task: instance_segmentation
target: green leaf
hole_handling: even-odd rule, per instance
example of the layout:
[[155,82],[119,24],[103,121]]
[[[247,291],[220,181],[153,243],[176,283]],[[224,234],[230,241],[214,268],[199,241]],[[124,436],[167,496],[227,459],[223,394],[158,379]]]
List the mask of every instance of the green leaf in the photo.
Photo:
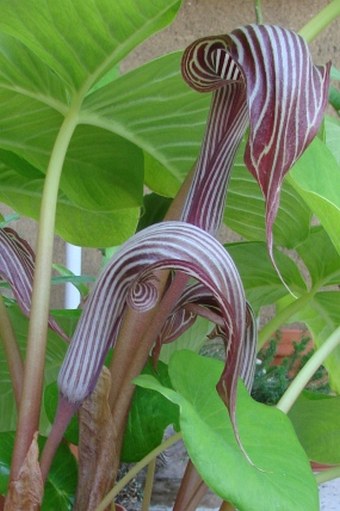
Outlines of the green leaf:
[[73,334],[79,319],[82,312],[80,309],[57,309],[51,311],[51,314],[58,323],[69,338],[71,338]]
[[180,71],[181,51],[157,59],[120,77],[113,82],[90,95],[86,98],[80,120],[84,123],[94,125],[121,135],[140,147],[149,155],[146,161],[146,183],[158,194],[168,196],[170,191],[166,188],[170,184],[173,193],[191,168],[198,155],[211,96],[194,92],[184,83]]
[[[324,228],[321,226],[316,226],[311,229],[310,236],[296,250],[303,261],[309,273],[314,294],[308,304],[299,311],[297,311],[291,319],[291,321],[301,321],[306,323],[310,331],[317,346],[319,346],[327,339],[340,323],[340,294],[338,287],[340,284],[340,256],[336,250]],[[340,348],[338,347],[332,353],[324,363],[330,375],[331,383],[334,389],[340,392],[340,377],[339,373],[340,359]]]
[[[340,147],[339,143],[340,135],[340,124],[339,120],[333,117],[326,116],[324,120],[324,134],[325,142],[329,150],[331,151],[337,162],[340,166]],[[340,110],[340,105],[339,108]]]
[[171,22],[180,6],[180,0],[156,0],[152,2],[140,2],[136,0],[88,0],[84,3],[80,0],[60,0],[56,3],[42,0],[28,0],[24,2],[8,0],[1,0],[1,11],[0,30],[12,36],[26,46],[28,53],[35,55],[71,89],[79,89],[89,82],[94,83],[139,44],[153,33]]
[[330,86],[329,93],[329,102],[338,114],[339,116],[340,110],[340,90],[337,88],[333,86]]
[[340,413],[340,397],[326,396],[315,393],[304,392],[298,399],[290,411],[289,415],[299,439],[307,454],[309,459],[320,463],[331,464],[340,464],[340,425],[339,421]]
[[334,80],[340,80],[340,70],[338,69],[333,65],[332,64],[331,71],[331,79]]
[[[291,321],[302,321],[307,325],[317,346],[321,346],[324,342],[340,324],[340,291],[333,290],[316,293],[308,305],[291,317]],[[324,364],[329,374],[330,380],[330,384],[337,393],[340,393],[340,374],[339,370],[340,364],[340,347],[337,347],[325,361]]]
[[65,161],[60,187],[65,194],[73,204],[95,211],[103,211],[138,207],[142,206],[143,186],[143,155],[140,149],[123,138],[103,130],[88,126],[78,126],[72,138]]
[[328,235],[322,226],[311,227],[310,235],[302,244],[297,247],[297,251],[307,268],[311,277],[313,288],[318,289],[324,286],[340,284],[340,256],[335,249]]
[[340,253],[340,238],[339,234],[340,216],[340,168],[331,152],[327,147],[319,138],[315,138],[313,142],[290,171],[289,179],[289,183],[293,186],[313,212],[318,218],[330,237],[336,249]]
[[[257,182],[246,168],[243,159],[245,144],[245,139],[238,150],[232,173],[227,198],[227,205],[224,216],[224,222],[233,230],[249,241],[266,241],[265,226],[265,202]],[[285,180],[282,187],[280,205],[277,218],[274,225],[274,241],[275,245],[294,248],[304,239],[308,236],[310,220],[310,210],[301,200],[300,196]]]
[[212,323],[206,319],[198,316],[195,323],[179,337],[175,340],[162,346],[160,354],[160,360],[168,364],[173,354],[174,353],[181,350],[186,349],[193,351],[197,353],[200,351],[213,327]]
[[[239,242],[226,245],[228,251],[232,257],[240,273],[247,297],[254,311],[258,311],[262,306],[273,304],[278,300],[287,295],[287,289],[282,283],[268,256],[268,250],[265,242]],[[296,265],[290,257],[276,250],[274,253],[276,262],[279,268],[285,282],[292,291],[300,295],[306,292],[306,285]]]
[[289,419],[277,409],[263,405],[252,400],[242,385],[239,385],[237,405],[237,421],[243,445],[254,464],[249,463],[236,442],[226,409],[216,392],[215,386],[223,369],[223,364],[218,361],[201,357],[191,352],[184,351],[175,354],[170,362],[169,373],[175,391],[161,386],[157,381],[147,376],[139,377],[136,382],[143,386],[157,390],[173,402],[180,406],[180,426],[189,455],[203,479],[212,490],[225,500],[229,501],[241,511],[292,511],[319,510],[317,487],[305,454],[296,437]]
[[[61,444],[58,449],[55,456],[46,482],[43,502],[41,507],[42,511],[49,511],[52,509],[58,509],[58,511],[68,511],[72,509],[76,489],[77,479],[77,465],[75,459],[66,445]],[[0,494],[6,494],[8,485],[12,453],[14,445],[15,432],[0,432]],[[46,440],[46,438],[39,436],[38,441],[40,452]]]
[[[12,389],[10,377],[2,344],[0,342],[0,393],[1,397],[0,404],[0,431],[6,431],[15,429],[16,425],[16,413],[15,402]],[[46,356],[45,379],[45,385],[55,380],[67,349],[67,344],[56,335],[53,331],[49,330]],[[25,352],[28,326],[28,320],[21,312],[17,306],[12,305],[8,310],[13,328],[16,335],[21,353],[24,357]],[[48,427],[48,422],[44,413],[41,418],[41,431],[45,433]]]
[[164,197],[158,195],[154,193],[144,195],[144,202],[140,219],[138,224],[137,231],[141,230],[155,223],[162,221],[171,203],[171,199]]
[[[86,2],[62,0],[56,5],[40,0],[29,0],[24,3],[3,0],[1,4],[0,37],[0,66],[2,70],[0,81],[0,148],[15,154],[16,158],[3,159],[4,164],[0,170],[1,199],[26,215],[37,218],[44,174],[48,165],[54,144],[65,116],[77,118],[78,124],[65,159],[58,205],[57,232],[68,241],[87,246],[109,246],[121,243],[134,232],[142,200],[143,184],[143,151],[126,139],[124,130],[102,129],[96,125],[85,126],[80,114],[85,94],[95,95],[106,88],[103,84],[110,80],[117,63],[146,38],[172,21],[180,5],[180,0],[158,0],[141,4],[136,0],[118,0],[112,4],[111,0],[90,0]],[[36,201],[30,204],[30,193]],[[16,172],[24,182],[17,179]]]
[[[137,462],[145,456],[156,447],[161,444],[165,429],[168,425],[173,424],[178,430],[178,408],[157,392],[139,387],[135,391],[124,435],[121,459],[125,462]],[[168,386],[171,385],[168,373],[167,366],[161,362],[158,363],[156,369],[151,368],[153,363],[149,362],[143,371],[143,374],[150,375],[157,378],[160,384]]]
[[[56,233],[67,241],[80,246],[99,247],[111,246],[115,244],[119,244],[126,240],[135,230],[139,215],[139,208],[120,209],[109,211],[92,211],[73,203],[60,191],[58,201],[56,225]],[[44,181],[43,176],[39,178],[24,176],[0,164],[0,200],[4,202],[23,215],[38,219],[40,212],[40,205]]]

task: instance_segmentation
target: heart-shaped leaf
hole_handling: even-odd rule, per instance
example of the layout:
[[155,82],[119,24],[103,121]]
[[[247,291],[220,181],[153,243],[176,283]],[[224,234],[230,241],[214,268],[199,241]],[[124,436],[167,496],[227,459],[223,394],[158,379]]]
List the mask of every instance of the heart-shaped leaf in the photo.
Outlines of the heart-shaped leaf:
[[339,234],[340,212],[340,167],[331,152],[327,147],[320,139],[316,138],[310,147],[295,165],[289,176],[289,182],[301,196],[318,218],[327,232],[339,254],[340,254],[340,238]]
[[[14,153],[26,162],[25,173],[18,169],[18,161],[3,159],[4,165],[0,170],[2,200],[24,214],[38,218],[44,176],[49,163],[53,147],[65,118],[75,125],[75,131],[66,155],[57,216],[57,232],[68,240],[78,244],[96,246],[109,246],[120,243],[135,231],[143,190],[143,151],[125,138],[124,130],[102,129],[96,125],[88,126],[80,117],[85,96],[98,93],[105,87],[104,83],[116,78],[118,62],[147,37],[170,22],[180,6],[180,0],[159,0],[141,5],[138,1],[124,2],[119,0],[113,4],[108,0],[92,0],[86,4],[62,0],[57,7],[39,0],[16,4],[5,0],[1,5],[0,36],[0,65],[2,70],[0,82],[0,146],[3,150]],[[19,172],[21,180],[17,180],[16,172]],[[93,87],[99,83],[101,87]]]
[[289,416],[293,423],[296,433],[310,460],[326,464],[340,464],[340,426],[339,422],[340,410],[340,397],[329,396],[305,391],[298,399],[290,411]]
[[317,487],[306,456],[297,439],[289,419],[280,411],[253,401],[240,383],[238,391],[237,418],[242,442],[253,464],[248,461],[235,441],[230,422],[223,405],[216,392],[215,387],[221,365],[219,361],[200,357],[190,351],[177,352],[172,358],[169,367],[169,373],[174,390],[163,387],[154,379],[148,376],[140,376],[135,382],[141,386],[157,390],[180,407],[180,426],[189,455],[206,484],[222,498],[242,511],[277,511],[303,511],[307,509],[315,511],[319,510]]

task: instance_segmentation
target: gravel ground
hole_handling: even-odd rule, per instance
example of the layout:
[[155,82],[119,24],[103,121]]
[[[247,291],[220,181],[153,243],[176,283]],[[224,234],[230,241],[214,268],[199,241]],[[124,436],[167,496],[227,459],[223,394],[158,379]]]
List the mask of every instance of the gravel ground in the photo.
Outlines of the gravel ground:
[[340,478],[320,485],[320,511],[340,511]]

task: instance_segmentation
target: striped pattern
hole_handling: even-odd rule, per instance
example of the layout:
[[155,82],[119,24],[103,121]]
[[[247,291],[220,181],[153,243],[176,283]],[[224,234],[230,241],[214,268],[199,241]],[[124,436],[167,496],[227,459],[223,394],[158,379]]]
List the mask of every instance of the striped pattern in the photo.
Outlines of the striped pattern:
[[[4,280],[8,282],[17,301],[23,313],[27,316],[29,316],[31,304],[32,289],[35,264],[35,256],[29,244],[24,240],[13,230],[7,227],[0,230],[0,275]],[[52,329],[65,340],[69,340],[67,336],[54,319],[50,317],[48,323],[51,329]]]
[[249,25],[233,31],[230,35],[229,51],[242,70],[246,82],[250,124],[250,134],[245,154],[245,163],[258,182],[266,200],[266,222],[268,247],[273,261],[272,250],[273,243],[272,228],[279,206],[280,190],[283,177],[301,155],[318,131],[327,102],[328,94],[330,64],[320,67],[313,65],[307,44],[300,36],[293,32],[277,26],[258,25]]
[[8,282],[19,305],[25,315],[29,314],[30,308],[34,267],[34,255],[29,245],[13,230],[9,228],[0,229],[0,274],[3,279]]
[[186,221],[198,226],[215,235],[221,223],[224,209],[228,179],[235,154],[247,126],[247,118],[246,91],[244,81],[237,63],[232,59],[227,51],[228,41],[227,36],[216,36],[197,40],[186,49],[182,61],[182,73],[184,78],[191,87],[200,92],[213,92],[213,97],[205,134],[193,182],[182,215],[182,220]]
[[[204,285],[218,305],[229,339],[228,363],[239,372],[242,343],[246,326],[246,306],[243,288],[237,269],[225,249],[217,240],[201,229],[183,222],[165,222],[150,227],[138,233],[123,245],[102,274],[85,306],[60,372],[58,382],[61,393],[69,402],[77,404],[81,403],[94,388],[106,354],[110,346],[114,343],[126,302],[139,277],[145,282],[145,276],[154,270],[161,269],[172,269],[183,272]],[[229,402],[229,396],[236,394],[235,382],[228,372],[226,376],[224,401]]]
[[[224,341],[227,353],[228,351],[231,333],[225,330],[225,324],[223,320],[223,313],[210,290],[200,283],[188,285],[177,304],[173,314],[165,324],[160,336],[158,351],[162,343],[170,342],[175,339],[191,326],[198,315],[205,317],[216,324],[214,329],[208,338],[221,337]],[[257,334],[256,319],[249,304],[247,302],[246,317],[246,328],[242,345],[242,354],[240,358],[240,367],[235,373],[236,381],[239,376],[251,392],[255,371],[255,365],[257,349]],[[229,379],[233,377],[232,372],[231,365],[228,361],[225,368],[225,375],[230,370]]]

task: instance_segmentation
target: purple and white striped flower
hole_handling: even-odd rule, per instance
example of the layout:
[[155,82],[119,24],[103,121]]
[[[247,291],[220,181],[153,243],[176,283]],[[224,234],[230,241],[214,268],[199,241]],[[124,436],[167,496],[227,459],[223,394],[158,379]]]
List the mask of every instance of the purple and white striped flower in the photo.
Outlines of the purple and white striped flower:
[[[138,233],[123,245],[103,272],[86,304],[83,314],[79,322],[60,372],[58,382],[62,396],[75,405],[80,404],[94,388],[108,350],[115,343],[125,306],[129,303],[139,310],[143,311],[157,304],[157,293],[152,292],[145,284],[147,276],[153,276],[156,270],[170,269],[184,273],[199,282],[204,289],[205,296],[213,297],[215,305],[218,309],[226,338],[228,360],[224,376],[223,399],[233,408],[236,382],[235,375],[239,375],[241,363],[242,342],[246,335],[247,308],[242,283],[238,272],[232,260],[222,245],[213,237],[201,229],[188,223],[172,221],[154,225]],[[190,291],[183,303],[190,301]],[[142,293],[145,289],[144,298]]]
[[278,211],[281,185],[285,175],[315,136],[320,125],[328,96],[330,64],[322,67],[313,65],[307,44],[299,35],[282,27],[266,25],[249,25],[235,30],[229,35],[215,36],[199,39],[190,45],[184,53],[182,64],[183,77],[191,87],[200,92],[213,92],[211,109],[193,183],[182,218],[214,233],[219,226],[222,216],[228,179],[234,155],[249,122],[250,131],[245,153],[245,163],[258,182],[266,201],[266,228],[268,248],[273,263],[273,243],[272,228]]
[[[35,257],[30,245],[17,234],[13,229],[7,227],[0,230],[0,276],[9,284],[16,299],[23,313],[28,317],[30,312],[34,269],[35,267]],[[53,330],[65,340],[68,340],[68,337],[53,318],[49,317],[48,325]]]

